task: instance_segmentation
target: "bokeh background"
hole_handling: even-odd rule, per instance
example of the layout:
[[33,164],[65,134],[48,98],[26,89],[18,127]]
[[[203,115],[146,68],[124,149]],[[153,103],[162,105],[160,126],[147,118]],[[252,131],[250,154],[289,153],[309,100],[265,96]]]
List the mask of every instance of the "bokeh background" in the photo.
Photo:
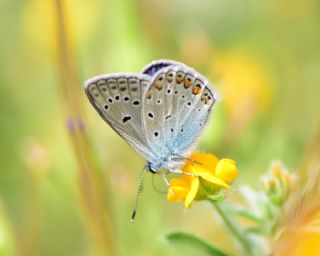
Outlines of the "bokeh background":
[[[237,0],[178,0],[168,1],[146,0],[68,0],[64,1],[54,0],[0,0],[0,130],[0,164],[0,255],[157,255],[181,255],[163,241],[163,234],[174,229],[192,232],[232,252],[227,234],[209,206],[204,203],[196,203],[186,212],[182,205],[167,203],[165,194],[157,193],[152,185],[152,175],[147,175],[136,222],[133,226],[129,221],[136,194],[136,180],[145,161],[104,123],[89,103],[83,91],[83,81],[97,74],[116,72],[139,72],[144,65],[153,60],[162,58],[179,60],[195,68],[210,80],[219,93],[220,100],[213,114],[210,124],[199,145],[199,149],[235,159],[241,174],[232,193],[237,193],[236,186],[240,184],[256,184],[260,174],[266,170],[272,160],[279,159],[292,170],[298,166],[319,125],[320,67],[320,2],[316,0],[268,0]],[[165,189],[160,176],[154,176],[154,182],[158,188]]]

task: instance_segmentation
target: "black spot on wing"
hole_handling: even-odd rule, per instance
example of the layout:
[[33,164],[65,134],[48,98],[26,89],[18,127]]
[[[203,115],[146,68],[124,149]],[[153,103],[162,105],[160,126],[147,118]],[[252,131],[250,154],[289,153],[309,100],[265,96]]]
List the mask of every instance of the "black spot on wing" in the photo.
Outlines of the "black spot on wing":
[[123,123],[125,123],[129,121],[130,119],[131,121],[131,116],[125,116],[122,120]]
[[140,105],[140,101],[138,100],[136,100],[131,103],[136,106]]
[[149,118],[153,119],[154,117],[153,113],[152,112],[148,112],[148,114],[147,114]]

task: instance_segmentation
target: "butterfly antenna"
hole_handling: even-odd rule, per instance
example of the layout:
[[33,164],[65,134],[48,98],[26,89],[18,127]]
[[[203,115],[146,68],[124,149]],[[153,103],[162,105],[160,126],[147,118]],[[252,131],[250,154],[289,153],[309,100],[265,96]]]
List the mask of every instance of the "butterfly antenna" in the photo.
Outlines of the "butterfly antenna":
[[144,175],[147,170],[146,165],[141,172],[139,177],[137,189],[136,199],[135,203],[134,208],[130,222],[133,223],[137,212],[137,208],[139,203],[140,195],[143,189],[143,187]]

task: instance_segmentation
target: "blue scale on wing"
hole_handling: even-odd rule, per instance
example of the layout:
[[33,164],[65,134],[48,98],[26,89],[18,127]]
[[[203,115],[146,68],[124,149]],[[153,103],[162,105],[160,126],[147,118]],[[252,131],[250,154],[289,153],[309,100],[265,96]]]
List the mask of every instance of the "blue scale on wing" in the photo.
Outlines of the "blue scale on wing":
[[[205,86],[208,82],[199,74],[192,69],[185,66],[177,66],[173,67],[169,67],[166,73],[173,91],[170,107],[168,111],[170,118],[165,122],[168,135],[166,137],[166,145],[168,145],[171,150],[172,154],[182,155],[186,154],[185,149],[189,148],[185,145],[191,145],[198,137],[206,121],[208,114],[204,111],[201,113],[195,112],[200,108],[211,108],[211,106],[204,106],[201,102],[202,93],[205,89]],[[190,123],[191,128],[187,127]]]
[[181,121],[180,125],[180,129],[175,137],[173,141],[173,147],[176,151],[173,153],[182,155],[190,153],[189,150],[192,149],[192,145],[194,144],[204,128],[210,115],[211,110],[216,100],[215,97],[209,88],[206,86],[202,92],[199,96],[199,100],[195,101],[195,104],[191,107],[191,111],[189,111],[187,115],[184,116],[184,120]]

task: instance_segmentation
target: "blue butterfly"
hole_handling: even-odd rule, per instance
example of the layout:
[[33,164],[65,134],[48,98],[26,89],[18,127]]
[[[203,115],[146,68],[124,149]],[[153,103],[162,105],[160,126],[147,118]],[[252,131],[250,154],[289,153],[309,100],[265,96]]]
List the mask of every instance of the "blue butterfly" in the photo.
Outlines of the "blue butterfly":
[[162,169],[175,173],[182,173],[180,168],[190,154],[194,144],[206,125],[210,112],[216,101],[217,97],[210,87],[209,82],[201,75],[193,69],[180,62],[169,60],[156,60],[144,67],[141,74],[123,73],[100,75],[85,81],[85,91],[90,101],[102,118],[128,143],[148,161],[144,169],[156,174]]

